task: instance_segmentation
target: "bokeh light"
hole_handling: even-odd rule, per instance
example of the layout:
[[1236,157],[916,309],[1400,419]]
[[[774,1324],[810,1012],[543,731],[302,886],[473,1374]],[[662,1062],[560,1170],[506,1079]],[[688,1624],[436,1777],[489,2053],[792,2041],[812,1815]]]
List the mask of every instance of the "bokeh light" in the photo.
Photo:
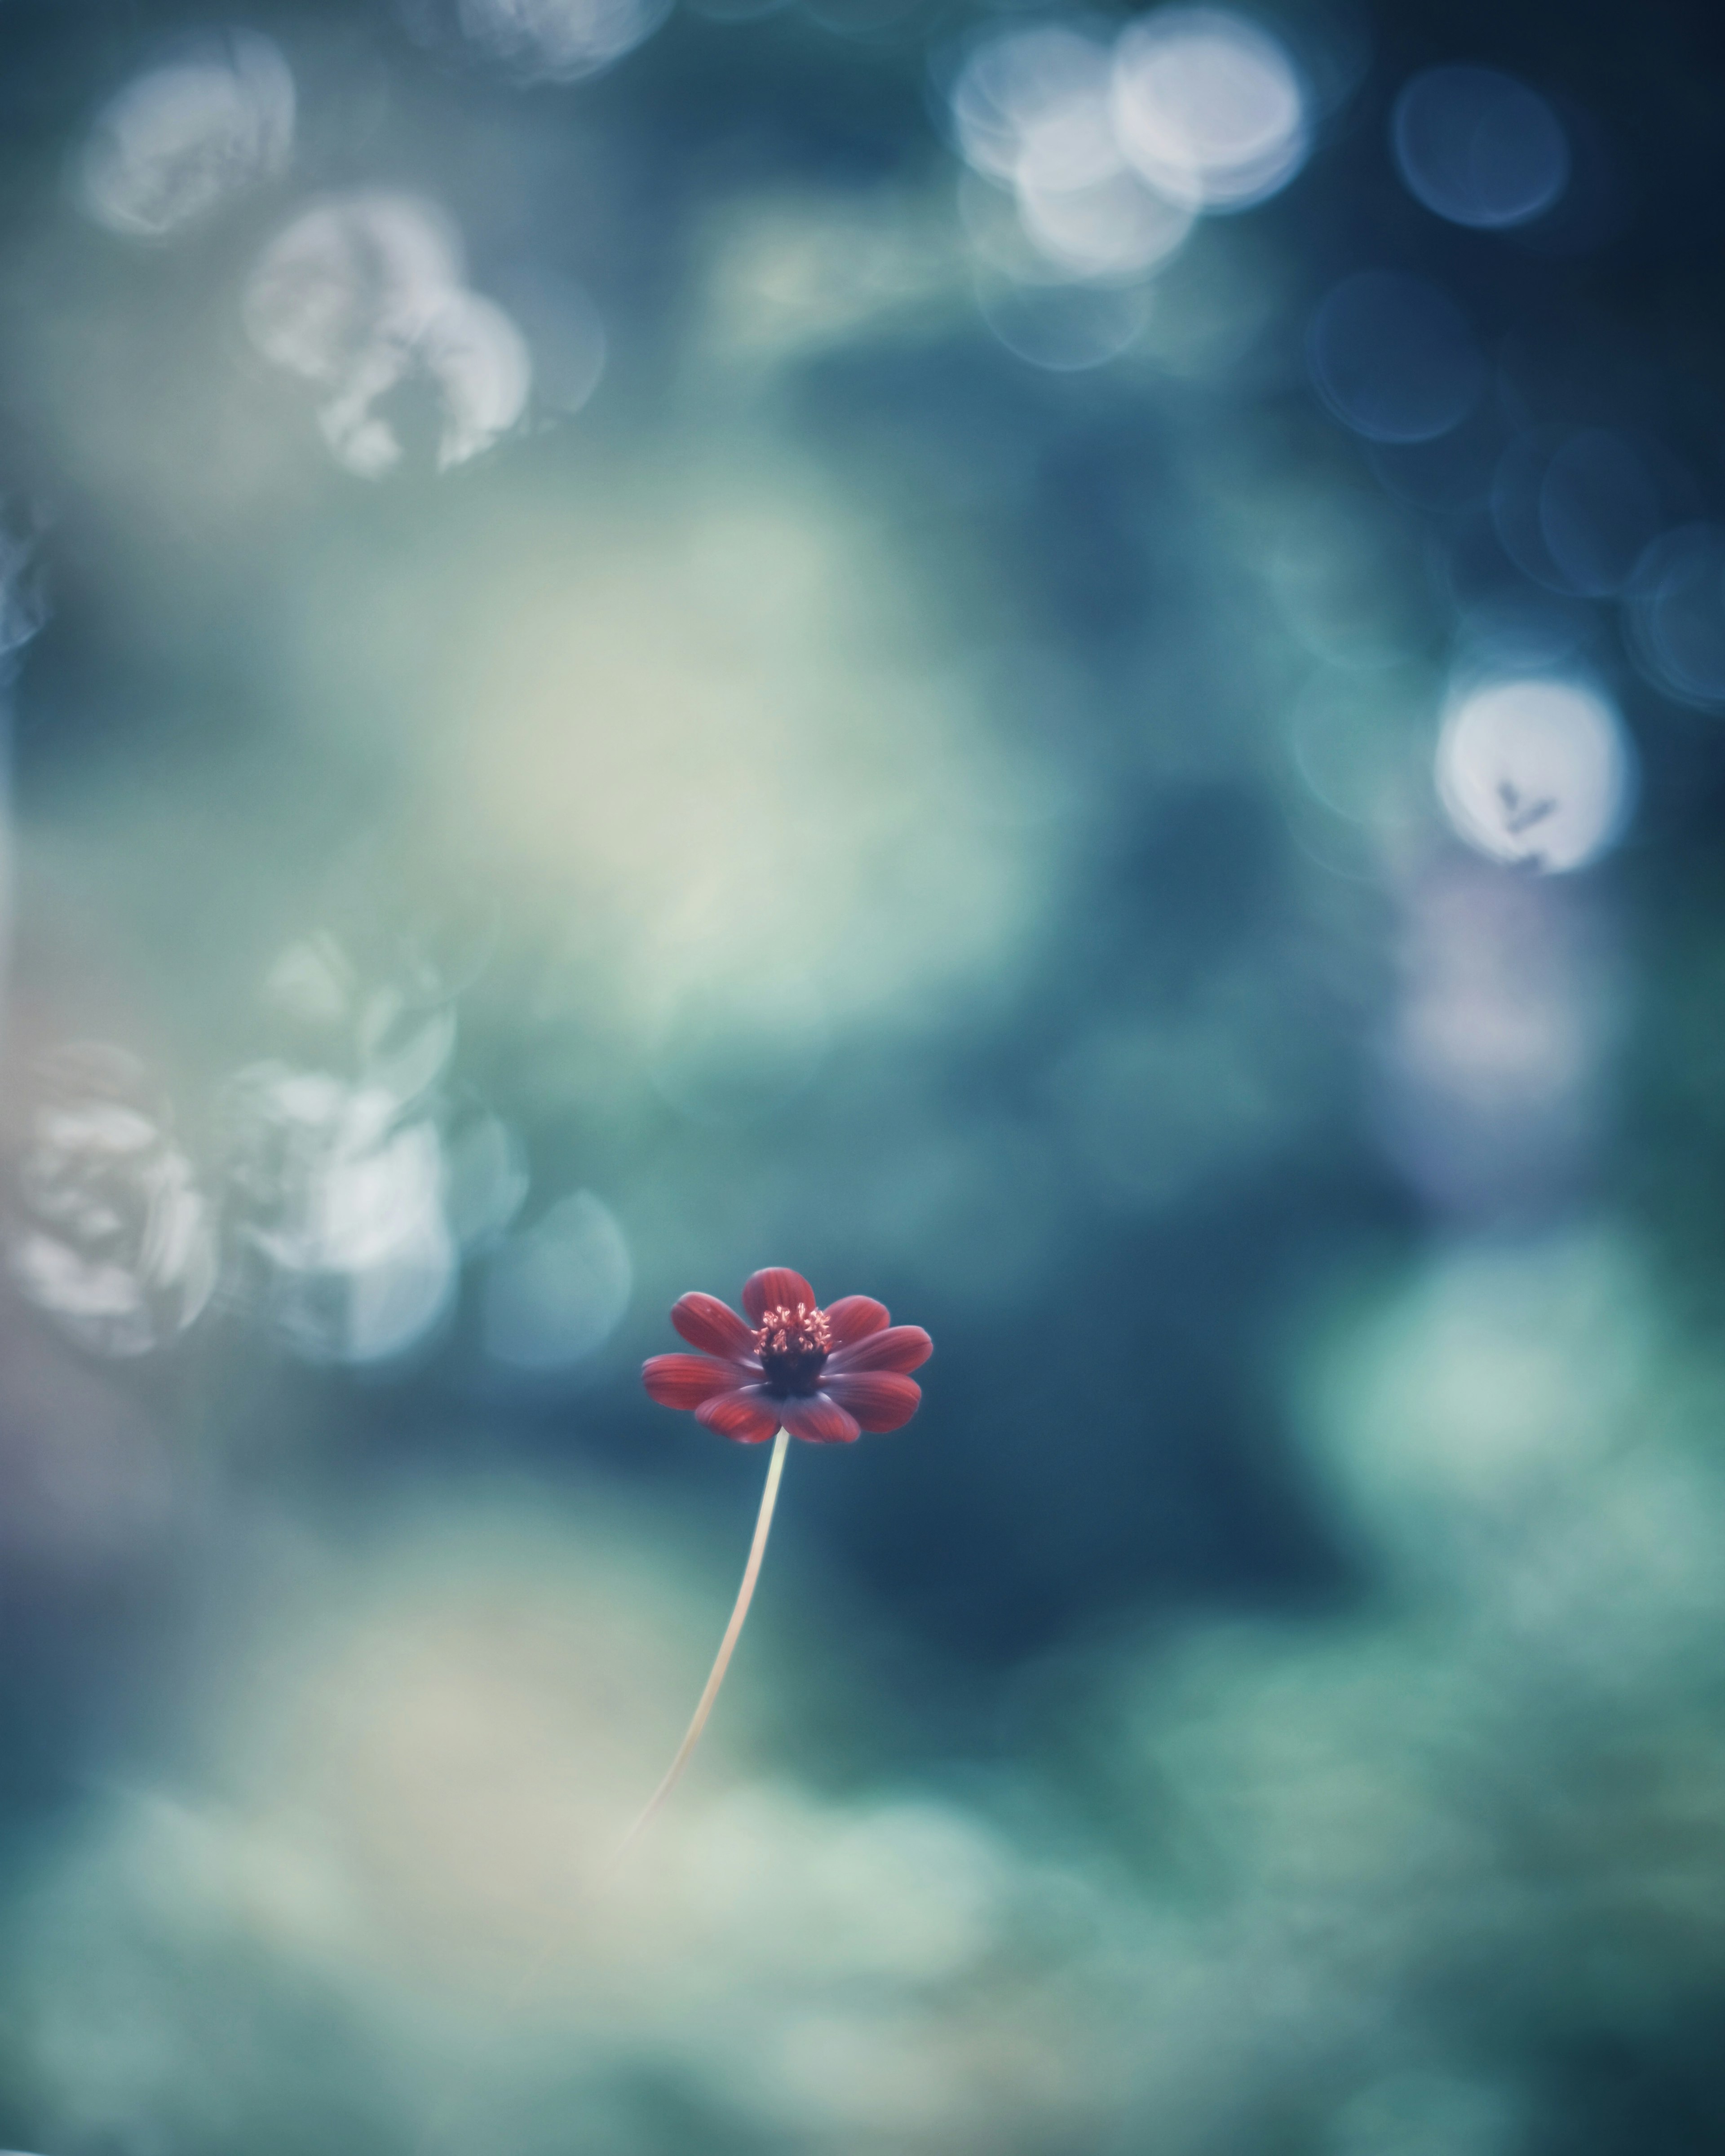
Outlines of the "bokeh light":
[[970,54],[954,84],[951,98],[952,121],[959,146],[973,167],[1009,184],[1027,174],[1044,187],[1076,188],[1107,178],[1120,162],[1109,118],[1110,45],[1098,33],[1052,24],[996,33]]
[[1019,182],[1020,212],[1027,234],[1050,260],[1084,277],[1120,277],[1141,275],[1158,266],[1177,252],[1190,231],[1189,216],[1138,182],[1130,172],[1117,171],[1077,188],[1045,186],[1025,179]]
[[1420,1197],[1445,1217],[1486,1222],[1543,1217],[1573,1197],[1591,1161],[1608,1109],[1609,1060],[1622,1024],[1599,924],[1569,910],[1548,884],[1509,879],[1476,864],[1449,864],[1416,880],[1404,901],[1399,998],[1379,1043],[1376,1129],[1389,1156]]
[[1150,318],[1152,302],[1140,289],[1070,290],[1008,285],[983,290],[981,302],[986,321],[1007,350],[1030,365],[1057,373],[1080,372],[1106,364],[1130,348]]
[[1557,203],[1568,181],[1571,159],[1565,132],[1550,105],[1538,94],[1507,74],[1481,66],[1449,66],[1430,69],[1409,80],[1396,100],[1392,128],[1395,159],[1406,185],[1426,207],[1453,223],[1494,230],[1521,225],[1543,215]]
[[1635,805],[1636,759],[1620,719],[1603,694],[1584,682],[1536,678],[1496,682],[1469,690],[1455,701],[1444,722],[1436,758],[1439,793],[1453,826],[1467,844],[1491,858],[1548,871],[1572,870],[1592,862],[1619,838]]
[[459,1120],[445,1144],[445,1208],[453,1234],[464,1250],[484,1251],[493,1246],[514,1220],[531,1188],[531,1176],[519,1135],[501,1117],[482,1108]]
[[1221,8],[1170,7],[1155,9],[1122,32],[1115,59],[1112,100],[1120,142],[1132,164],[1168,199],[1196,211],[1235,211],[1265,200],[1291,182],[1310,154],[1311,134],[1306,91],[1287,50],[1271,32],[1244,17]]
[[1630,597],[1630,618],[1635,651],[1656,685],[1678,701],[1706,709],[1725,706],[1725,531],[1704,524],[1691,524],[1672,532],[1650,548],[1636,567]]
[[1327,404],[1345,424],[1374,444],[1420,444],[1449,433],[1471,413],[1485,387],[1485,367],[1464,315],[1441,290],[1423,280],[1398,271],[1369,270],[1347,278],[1326,297],[1313,320],[1307,349],[1313,378]]
[[1552,589],[1590,598],[1613,596],[1626,588],[1662,521],[1660,495],[1645,462],[1628,443],[1601,429],[1568,433],[1534,433],[1512,441],[1499,465],[1492,491],[1493,521],[1506,552],[1526,575]]
[[500,1363],[525,1372],[542,1373],[565,1369],[593,1354],[619,1327],[629,1306],[633,1276],[628,1246],[614,1217],[596,1196],[583,1191],[559,1202],[531,1228],[509,1239],[491,1255],[487,1275],[484,1321],[486,1350]]
[[[953,84],[949,105],[957,146],[975,172],[1012,191],[1023,232],[1050,270],[1077,278],[1126,279],[1151,272],[1177,253],[1191,228],[1191,212],[1145,184],[1127,162],[1110,108],[1112,49],[1097,33],[1048,25],[998,32],[972,51]],[[978,205],[971,221],[988,215],[986,205]]]

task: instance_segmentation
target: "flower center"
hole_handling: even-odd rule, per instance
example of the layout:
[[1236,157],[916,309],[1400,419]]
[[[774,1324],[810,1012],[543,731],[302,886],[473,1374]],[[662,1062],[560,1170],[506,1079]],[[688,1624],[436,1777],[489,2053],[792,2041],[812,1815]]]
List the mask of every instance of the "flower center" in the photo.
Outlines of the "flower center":
[[799,1301],[793,1308],[784,1305],[767,1311],[753,1337],[754,1348],[762,1363],[765,1383],[769,1392],[781,1397],[812,1394],[818,1388],[819,1374],[831,1348],[831,1336],[826,1312]]

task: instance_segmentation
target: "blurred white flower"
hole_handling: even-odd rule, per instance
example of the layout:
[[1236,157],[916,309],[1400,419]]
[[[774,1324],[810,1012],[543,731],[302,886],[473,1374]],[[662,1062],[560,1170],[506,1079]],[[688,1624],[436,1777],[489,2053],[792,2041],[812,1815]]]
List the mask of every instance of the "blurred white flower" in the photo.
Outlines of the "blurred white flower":
[[269,244],[253,270],[244,304],[248,332],[263,357],[311,383],[318,393],[320,427],[337,460],[361,476],[378,478],[401,462],[404,449],[396,418],[379,406],[418,383],[433,411],[439,470],[465,462],[513,428],[526,409],[532,375],[531,358],[521,334],[501,307],[465,288],[459,239],[433,206],[413,197],[363,192],[338,198],[306,212]]
[[[290,946],[270,969],[265,994],[301,1043],[295,1056],[251,1064],[230,1078],[225,1096],[229,1227],[240,1270],[239,1292],[254,1294],[265,1321],[306,1359],[359,1364],[406,1352],[434,1328],[454,1298],[459,1238],[449,1217],[440,1084],[456,1044],[455,1007],[433,973],[408,963],[395,978],[370,983],[335,938],[324,935]],[[470,1214],[495,1213],[501,1199],[467,1187],[463,1201]]]
[[432,1116],[404,1109],[398,1096],[380,1085],[352,1085],[329,1073],[264,1062],[239,1072],[229,1086],[230,1171],[236,1240],[263,1273],[263,1311],[295,1350],[311,1360],[363,1363],[403,1353],[433,1327],[453,1298],[458,1262],[455,1240],[444,1214],[443,1147]]
[[271,39],[250,31],[237,31],[177,62],[142,73],[117,94],[100,115],[84,147],[80,173],[83,205],[95,221],[130,237],[161,239],[207,216],[232,194],[285,172],[291,157],[295,120],[295,86],[287,63]]
[[117,1050],[87,1044],[62,1051],[49,1067],[17,1169],[18,1211],[8,1236],[10,1268],[24,1296],[83,1347],[110,1357],[139,1355],[165,1344],[192,1323],[208,1302],[216,1282],[216,1241],[211,1214],[187,1157],[170,1138],[166,1111],[154,1101],[141,1066]]

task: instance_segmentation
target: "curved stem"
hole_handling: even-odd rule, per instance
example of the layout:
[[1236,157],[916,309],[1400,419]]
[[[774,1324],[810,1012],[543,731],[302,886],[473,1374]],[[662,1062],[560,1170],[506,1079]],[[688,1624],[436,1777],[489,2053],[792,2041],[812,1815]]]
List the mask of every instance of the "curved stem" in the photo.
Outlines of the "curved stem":
[[748,1610],[766,1548],[789,1436],[783,1427],[777,1433],[747,1565],[737,1600],[708,1679],[684,1738],[662,1781],[619,1847],[614,1861],[619,1861],[663,1804],[680,1777],[699,1740],[721,1686]]

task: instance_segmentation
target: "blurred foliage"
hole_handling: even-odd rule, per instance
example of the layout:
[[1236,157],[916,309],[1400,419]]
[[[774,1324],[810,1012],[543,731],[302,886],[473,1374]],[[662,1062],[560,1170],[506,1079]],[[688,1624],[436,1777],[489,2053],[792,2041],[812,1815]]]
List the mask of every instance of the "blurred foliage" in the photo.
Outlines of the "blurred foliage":
[[[0,654],[12,749],[0,1368],[0,2139],[62,2156],[537,2150],[1504,2156],[1707,2149],[1725,2138],[1719,1293],[1725,554],[1718,277],[1725,24],[1703,7],[1276,5],[1055,18],[916,0],[242,6],[13,4],[0,26]],[[629,1867],[606,1864],[682,1727],[742,1556],[761,1463],[647,1403],[636,1376],[683,1289],[726,1295],[768,1261],[884,1300],[936,1338],[916,1421],[850,1450],[798,1448],[751,1630],[696,1768]]]

